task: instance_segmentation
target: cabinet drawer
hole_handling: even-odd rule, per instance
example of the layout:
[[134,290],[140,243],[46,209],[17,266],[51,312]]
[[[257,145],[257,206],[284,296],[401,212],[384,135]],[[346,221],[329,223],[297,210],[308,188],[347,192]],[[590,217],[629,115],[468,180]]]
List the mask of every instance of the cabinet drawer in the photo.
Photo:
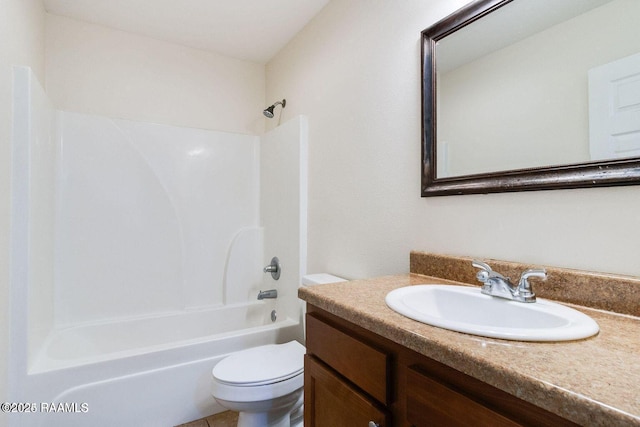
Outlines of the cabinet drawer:
[[340,374],[377,400],[386,405],[389,400],[389,373],[390,359],[389,355],[372,347],[316,318],[313,314],[307,314],[306,320],[307,328],[307,338],[306,345],[308,354],[312,354],[330,366]]
[[309,427],[352,427],[356,426],[367,427],[372,422],[382,427],[391,427],[390,417],[387,411],[381,407],[373,400],[365,396],[349,384],[335,375],[332,370],[312,356],[305,355],[305,397],[304,426]]

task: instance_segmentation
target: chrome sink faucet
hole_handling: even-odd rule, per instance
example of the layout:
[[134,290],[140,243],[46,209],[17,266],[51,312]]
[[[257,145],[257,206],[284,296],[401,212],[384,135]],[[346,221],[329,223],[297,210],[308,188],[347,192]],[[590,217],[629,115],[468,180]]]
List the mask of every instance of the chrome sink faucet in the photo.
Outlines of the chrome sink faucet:
[[474,259],[472,262],[473,267],[480,269],[476,275],[477,280],[483,283],[481,290],[483,294],[499,297],[519,302],[532,303],[536,301],[536,297],[529,282],[529,278],[536,277],[546,280],[547,275],[545,269],[530,269],[523,272],[517,285],[513,284],[508,277],[505,277],[499,273],[492,270],[488,264]]

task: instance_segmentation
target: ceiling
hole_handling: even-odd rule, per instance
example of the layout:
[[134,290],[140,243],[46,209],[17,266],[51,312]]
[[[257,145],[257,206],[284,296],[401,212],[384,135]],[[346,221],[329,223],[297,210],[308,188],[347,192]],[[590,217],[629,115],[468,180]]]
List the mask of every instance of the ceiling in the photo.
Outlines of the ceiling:
[[231,57],[265,64],[279,51],[327,4],[329,0],[43,0],[46,10],[51,13],[184,45],[215,52]]

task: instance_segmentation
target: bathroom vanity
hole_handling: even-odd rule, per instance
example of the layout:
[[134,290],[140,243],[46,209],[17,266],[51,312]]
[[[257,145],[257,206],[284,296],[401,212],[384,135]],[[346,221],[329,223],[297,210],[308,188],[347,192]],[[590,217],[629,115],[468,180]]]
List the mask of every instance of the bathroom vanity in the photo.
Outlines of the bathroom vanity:
[[577,341],[540,343],[511,341],[469,335],[442,329],[411,320],[389,309],[384,302],[386,293],[399,287],[428,283],[462,284],[434,275],[411,274],[301,288],[298,295],[307,302],[307,353],[305,357],[305,425],[310,427],[335,426],[431,426],[482,425],[501,426],[640,425],[640,318],[574,306],[596,320],[600,326],[600,333],[594,337]]
[[359,327],[314,306],[310,306],[307,316],[307,353],[305,361],[305,404],[306,426],[366,426],[371,421],[380,426],[424,426],[431,425],[454,426],[482,425],[503,426],[532,425],[571,426],[575,424],[427,357]]

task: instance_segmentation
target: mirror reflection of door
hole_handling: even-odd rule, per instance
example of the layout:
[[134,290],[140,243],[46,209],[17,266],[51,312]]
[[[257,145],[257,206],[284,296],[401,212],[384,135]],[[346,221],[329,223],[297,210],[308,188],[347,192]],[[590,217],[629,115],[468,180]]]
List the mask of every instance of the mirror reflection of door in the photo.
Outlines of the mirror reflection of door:
[[589,117],[590,139],[590,152],[592,160],[598,160],[616,158],[640,157],[640,54],[636,54],[589,70]]

